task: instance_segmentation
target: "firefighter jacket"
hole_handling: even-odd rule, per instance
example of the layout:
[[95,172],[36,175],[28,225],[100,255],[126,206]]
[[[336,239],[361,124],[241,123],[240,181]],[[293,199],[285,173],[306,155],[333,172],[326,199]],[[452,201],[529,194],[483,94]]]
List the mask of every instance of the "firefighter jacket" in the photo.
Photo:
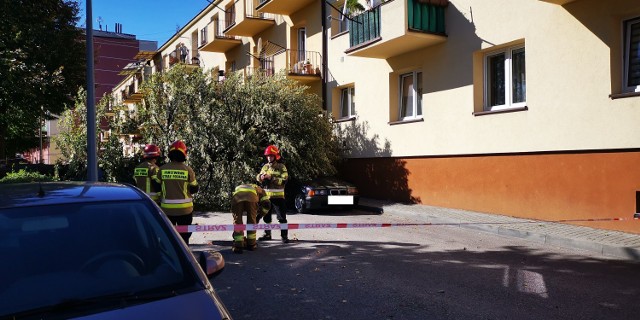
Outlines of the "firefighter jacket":
[[[259,173],[256,178],[258,182],[262,182],[265,190],[267,194],[272,199],[285,197],[285,185],[288,179],[288,174],[286,166],[282,163],[278,162],[272,162],[264,165]],[[271,178],[265,180],[261,178],[263,174],[269,174]]]
[[145,161],[140,164],[134,169],[134,176],[135,182],[137,187],[145,192],[150,197],[155,201],[158,202],[160,198],[160,181],[157,176],[159,168],[157,165],[148,161]]
[[267,194],[264,189],[254,184],[243,184],[236,187],[231,200],[232,206],[237,203],[245,201],[247,202],[258,203],[261,213],[257,215],[261,216],[269,212],[271,205],[270,198]]
[[161,199],[161,207],[167,216],[177,216],[190,214],[193,210],[193,204],[192,193],[197,193],[198,186],[193,169],[182,162],[171,161],[160,168],[157,176],[161,182],[161,188],[162,192]]

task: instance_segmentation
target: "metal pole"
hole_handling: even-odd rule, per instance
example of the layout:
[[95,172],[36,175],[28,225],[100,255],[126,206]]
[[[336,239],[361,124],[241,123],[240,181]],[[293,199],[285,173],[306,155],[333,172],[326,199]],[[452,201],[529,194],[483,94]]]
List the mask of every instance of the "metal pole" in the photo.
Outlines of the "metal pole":
[[327,18],[326,5],[325,0],[321,0],[321,10],[322,32],[322,73],[321,77],[322,85],[322,107],[324,111],[328,111],[327,100],[327,90],[328,72],[328,68],[327,64],[328,60],[328,54],[327,23]]
[[96,114],[95,105],[94,82],[94,62],[93,39],[92,14],[92,0],[86,0],[86,42],[87,46],[86,50],[87,58],[87,100],[86,104],[87,108],[87,181],[98,181],[97,162],[96,139]]

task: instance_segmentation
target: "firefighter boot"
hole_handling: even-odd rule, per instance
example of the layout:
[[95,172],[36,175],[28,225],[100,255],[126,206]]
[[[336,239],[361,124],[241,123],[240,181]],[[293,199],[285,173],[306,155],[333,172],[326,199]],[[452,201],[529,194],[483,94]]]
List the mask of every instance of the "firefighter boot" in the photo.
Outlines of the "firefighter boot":
[[272,240],[271,233],[271,231],[270,230],[266,230],[264,234],[259,238],[258,239],[259,241]]
[[254,237],[253,241],[248,240],[245,236],[245,242],[246,246],[245,249],[247,249],[249,251],[255,251],[257,248],[257,244],[255,239]]
[[288,238],[288,230],[281,230],[281,234],[282,242],[284,243],[288,243],[291,241]]

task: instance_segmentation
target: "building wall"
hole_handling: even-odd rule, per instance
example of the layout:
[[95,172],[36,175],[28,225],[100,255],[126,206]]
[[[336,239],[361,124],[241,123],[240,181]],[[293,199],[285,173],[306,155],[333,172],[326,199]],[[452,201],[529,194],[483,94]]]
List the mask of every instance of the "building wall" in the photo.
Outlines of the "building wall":
[[[359,58],[343,53],[348,46],[342,36],[331,39],[330,67],[337,86],[355,83],[357,120],[342,123],[349,160],[342,172],[361,186],[365,195],[449,207],[548,220],[608,217],[631,218],[636,206],[636,191],[640,189],[639,149],[640,145],[640,96],[613,99],[609,96],[621,93],[622,47],[622,20],[640,16],[640,2],[620,0],[609,1],[579,0],[561,6],[543,1],[483,0],[452,0],[446,10],[447,40],[442,43],[386,59]],[[526,51],[526,111],[483,114],[483,55],[494,49],[513,44],[523,44]],[[398,75],[411,70],[423,71],[423,119],[415,122],[397,123]],[[589,226],[640,233],[640,226],[631,222],[589,223]],[[332,98],[334,109],[338,100]]]

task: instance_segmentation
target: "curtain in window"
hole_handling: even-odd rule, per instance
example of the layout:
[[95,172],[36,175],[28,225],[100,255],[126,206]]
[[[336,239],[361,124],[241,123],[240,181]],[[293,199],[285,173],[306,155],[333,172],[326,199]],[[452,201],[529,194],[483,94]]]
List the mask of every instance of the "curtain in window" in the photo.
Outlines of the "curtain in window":
[[349,116],[349,88],[346,88],[341,90],[341,101],[340,118],[344,118]]
[[631,22],[629,29],[629,41],[628,64],[628,69],[627,86],[630,87],[640,86],[640,19]]
[[413,109],[413,74],[408,74],[401,77],[401,87],[402,93],[401,91],[402,96],[401,101],[401,117],[405,118],[414,116]]
[[418,72],[416,76],[416,102],[417,106],[416,115],[421,117],[422,113],[422,96],[423,92],[422,81],[422,72]]
[[489,68],[488,72],[489,93],[489,100],[490,106],[496,106],[505,105],[505,54],[501,53],[490,57],[488,59]]
[[524,47],[519,49],[513,50],[512,55],[512,103],[517,103],[526,101],[526,92],[525,51]]

